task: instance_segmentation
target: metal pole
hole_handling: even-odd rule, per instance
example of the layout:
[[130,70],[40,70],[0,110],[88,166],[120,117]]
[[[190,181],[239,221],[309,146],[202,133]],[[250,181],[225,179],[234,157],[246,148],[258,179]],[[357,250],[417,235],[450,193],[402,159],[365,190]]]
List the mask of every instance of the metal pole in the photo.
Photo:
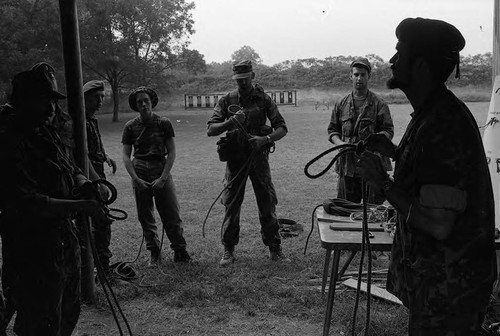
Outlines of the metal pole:
[[493,29],[493,60],[492,69],[492,82],[494,82],[496,76],[500,75],[500,7],[499,0],[494,0],[494,6]]
[[[79,32],[77,14],[76,0],[59,0],[60,15],[65,71],[66,84],[68,100],[68,110],[72,117],[75,145],[75,150],[74,154],[76,163],[85,175],[89,176],[86,124],[82,83],[83,82],[81,64]],[[82,298],[85,302],[92,303],[96,303],[96,290],[93,271],[94,267],[90,244],[90,228],[88,216],[79,216],[76,220],[76,224],[80,232],[79,236],[80,240],[82,267],[81,272],[82,278],[81,282]]]

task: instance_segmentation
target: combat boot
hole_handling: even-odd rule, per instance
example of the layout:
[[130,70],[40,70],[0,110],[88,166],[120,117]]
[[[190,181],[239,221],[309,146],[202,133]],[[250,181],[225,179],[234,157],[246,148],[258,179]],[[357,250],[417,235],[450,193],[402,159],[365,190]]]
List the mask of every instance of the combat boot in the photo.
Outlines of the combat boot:
[[158,248],[154,248],[150,251],[151,253],[150,260],[148,264],[148,267],[154,267],[158,265],[161,261],[161,256],[160,249]]
[[234,247],[232,246],[224,246],[224,252],[222,257],[220,261],[220,266],[222,266],[223,267],[233,263],[236,260],[234,256]]
[[269,247],[270,255],[270,259],[273,261],[277,261],[285,263],[291,263],[291,260],[284,255],[282,251],[281,245],[280,244],[278,245],[270,245]]
[[185,249],[181,249],[179,250],[175,250],[174,253],[174,262],[176,262],[187,263],[191,261],[191,258],[187,251]]

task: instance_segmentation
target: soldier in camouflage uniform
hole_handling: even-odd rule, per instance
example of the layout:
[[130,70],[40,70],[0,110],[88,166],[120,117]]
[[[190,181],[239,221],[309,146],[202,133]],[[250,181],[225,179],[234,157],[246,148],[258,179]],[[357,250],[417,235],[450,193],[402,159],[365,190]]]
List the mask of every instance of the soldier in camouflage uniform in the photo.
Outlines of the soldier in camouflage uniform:
[[[222,201],[226,208],[222,228],[222,243],[224,247],[224,253],[219,265],[225,266],[234,262],[234,247],[239,243],[240,217],[241,205],[243,201],[246,182],[249,176],[253,186],[258,207],[262,238],[265,245],[269,247],[271,260],[291,262],[282,252],[276,211],[277,197],[271,178],[271,174],[268,159],[270,146],[287,134],[287,126],[275,103],[258,84],[252,84],[255,75],[250,61],[242,61],[234,64],[233,69],[234,74],[232,78],[236,80],[238,89],[227,94],[220,98],[214,110],[214,114],[208,122],[208,136],[216,136],[228,131],[228,135],[236,144],[236,149],[228,156],[225,179],[226,183],[233,181],[224,191]],[[240,111],[231,111],[230,105],[236,106]],[[266,126],[266,120],[270,121],[271,127]],[[250,165],[245,169],[245,164]]]
[[[104,89],[105,89],[104,82],[99,80],[91,80],[83,85],[83,89],[85,104],[87,142],[90,174],[92,180],[101,179],[106,179],[104,168],[104,162],[112,168],[112,173],[116,172],[116,162],[106,154],[101,138],[97,119],[95,115],[101,108],[105,94]],[[104,221],[92,221],[92,232],[98,258],[106,277],[115,283],[115,278],[110,270],[110,261],[112,254],[110,250],[111,236],[111,225],[112,221],[109,218]]]
[[10,105],[2,109],[0,128],[0,151],[2,158],[0,169],[0,201],[3,268],[2,285],[7,301],[17,313],[13,332],[20,335],[70,336],[77,322],[80,310],[80,252],[74,225],[71,219],[73,214],[80,212],[98,219],[105,218],[106,212],[97,200],[78,200],[73,198],[73,189],[88,181],[74,165],[66,154],[57,130],[50,122],[58,100],[66,97],[54,89],[53,81],[42,72],[34,70],[17,74],[12,81],[13,87]]
[[406,94],[415,111],[398,148],[382,137],[374,135],[367,139],[367,148],[395,158],[396,163],[394,181],[390,180],[382,169],[375,155],[365,151],[359,164],[364,178],[373,186],[384,190],[388,199],[399,213],[387,285],[388,290],[398,296],[409,310],[409,335],[441,335],[481,335],[481,326],[497,272],[494,244],[494,204],[490,176],[479,130],[470,110],[444,84],[456,66],[458,78],[459,51],[465,46],[465,39],[454,26],[439,20],[407,18],[396,28],[397,52],[391,60],[393,76],[388,83],[389,88],[399,88]]
[[[368,83],[371,76],[372,67],[368,59],[361,57],[354,60],[350,66],[350,78],[352,82],[352,92],[336,102],[332,110],[331,119],[327,129],[328,133],[328,140],[336,146],[347,143],[355,144],[363,140],[370,134],[381,133],[392,139],[394,132],[393,122],[388,105],[379,97],[368,89]],[[339,177],[337,197],[353,202],[358,203],[362,201],[361,179],[356,172],[355,165],[356,155],[353,151],[341,156],[334,167]],[[375,204],[381,204],[386,200],[382,192],[369,190],[367,202]],[[389,158],[382,157],[384,166],[387,171],[392,171],[392,166]]]

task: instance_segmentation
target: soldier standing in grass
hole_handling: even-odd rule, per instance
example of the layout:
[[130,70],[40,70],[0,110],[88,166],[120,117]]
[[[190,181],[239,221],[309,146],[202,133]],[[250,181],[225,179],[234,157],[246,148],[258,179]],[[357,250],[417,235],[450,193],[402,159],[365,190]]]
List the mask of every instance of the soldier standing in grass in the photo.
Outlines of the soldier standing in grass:
[[[183,236],[183,230],[179,206],[171,173],[176,156],[176,151],[174,139],[175,134],[171,122],[166,118],[153,113],[152,109],[158,104],[158,97],[155,91],[146,87],[137,87],[129,96],[129,105],[132,110],[139,112],[139,116],[127,122],[124,128],[122,137],[123,151],[123,161],[126,169],[131,177],[136,201],[138,218],[142,227],[147,249],[150,250],[151,256],[149,265],[153,266],[159,264],[161,257],[160,244],[155,221],[153,199],[162,222],[166,234],[171,243],[170,247],[174,250],[174,262],[189,262],[191,258],[186,250],[186,242]],[[133,161],[131,158],[133,149]]]
[[[223,221],[221,238],[224,249],[223,257],[220,261],[221,266],[229,265],[235,261],[234,250],[239,241],[240,221],[240,211],[244,196],[246,182],[249,176],[253,186],[258,207],[262,238],[265,245],[269,247],[271,259],[276,261],[291,262],[282,252],[278,221],[276,215],[277,196],[271,178],[271,174],[268,159],[270,147],[277,141],[284,137],[287,132],[287,126],[275,103],[258,84],[252,85],[255,74],[250,61],[241,61],[233,65],[233,78],[239,88],[220,98],[214,110],[214,114],[208,122],[207,136],[217,136],[227,131],[234,142],[241,144],[228,156],[226,170],[225,183],[231,183],[224,191],[222,202],[225,206],[225,216]],[[240,111],[235,114],[229,106],[236,106]],[[266,126],[266,120],[270,121],[271,127]]]
[[[112,169],[113,175],[116,171],[116,162],[106,154],[101,138],[98,123],[95,115],[101,108],[105,94],[105,90],[104,82],[100,80],[91,80],[83,85],[83,90],[85,103],[86,125],[87,141],[90,175],[92,180],[101,179],[106,179],[104,168],[104,163],[107,163]],[[111,236],[111,226],[112,220],[107,218],[103,221],[92,221],[92,232],[98,258],[103,270],[104,274],[108,279],[113,280],[111,283],[115,283],[115,278],[111,272],[109,267],[112,254],[110,250]]]
[[[388,106],[381,98],[368,89],[368,84],[371,74],[372,67],[368,59],[361,57],[354,60],[350,66],[350,79],[352,83],[352,91],[335,104],[331,115],[331,119],[327,129],[328,133],[328,140],[336,146],[347,143],[354,144],[365,139],[370,134],[379,133],[385,135],[388,139],[392,139],[394,134],[394,126]],[[344,155],[337,162],[335,168],[339,176],[337,197],[356,203],[362,202],[362,179],[356,171],[356,154],[352,152]],[[374,204],[382,204],[385,200],[383,193],[369,188],[367,202]],[[389,158],[382,157],[386,172],[393,169]]]
[[397,149],[386,136],[375,134],[366,139],[367,149],[395,158],[394,180],[390,179],[381,164],[378,156],[368,151],[363,152],[359,163],[362,176],[373,188],[383,190],[388,200],[398,212],[397,226],[392,251],[392,257],[386,288],[398,297],[409,310],[409,336],[480,335],[484,315],[497,274],[494,241],[494,202],[490,176],[480,133],[474,118],[466,105],[447,89],[445,82],[456,67],[456,76],[459,77],[459,53],[466,44],[462,34],[453,26],[443,21],[419,18],[406,18],[396,28],[397,39],[396,53],[391,59],[392,78],[388,82],[389,89],[399,88],[405,93],[415,111]]
[[40,71],[32,70],[17,74],[12,81],[13,88],[9,106],[2,110],[0,128],[0,151],[2,158],[0,169],[0,202],[3,269],[2,286],[7,300],[17,313],[13,332],[21,336],[41,335],[52,336],[70,336],[76,325],[80,311],[80,251],[72,216],[79,211],[98,220],[105,218],[107,210],[96,200],[77,200],[73,198],[73,189],[89,182],[74,165],[66,153],[57,130],[49,121],[55,112],[57,101],[66,97],[54,89],[53,81]]

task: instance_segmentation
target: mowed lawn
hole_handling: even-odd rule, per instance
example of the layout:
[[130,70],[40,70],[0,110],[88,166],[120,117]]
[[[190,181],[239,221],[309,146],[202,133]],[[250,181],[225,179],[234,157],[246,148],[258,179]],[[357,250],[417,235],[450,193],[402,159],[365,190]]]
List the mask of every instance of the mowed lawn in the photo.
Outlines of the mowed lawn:
[[[202,237],[202,223],[212,203],[222,190],[225,164],[218,160],[215,143],[219,137],[209,138],[206,134],[206,124],[212,110],[185,110],[176,107],[168,110],[155,112],[170,119],[174,127],[176,135],[177,158],[172,172],[178,195],[188,248],[193,259],[192,263],[185,265],[174,264],[167,237],[163,242],[164,261],[160,268],[146,268],[149,254],[142,245],[141,253],[142,232],[137,218],[130,180],[121,160],[121,135],[124,123],[138,114],[134,113],[120,113],[120,122],[112,123],[110,114],[99,115],[100,128],[107,153],[118,162],[118,172],[114,175],[108,174],[109,180],[118,188],[118,199],[112,206],[128,211],[128,220],[115,222],[112,227],[112,261],[132,261],[139,277],[132,284],[113,287],[134,335],[321,335],[323,326],[323,319],[326,303],[319,290],[325,253],[320,245],[317,230],[312,233],[306,256],[303,249],[311,226],[312,210],[325,199],[336,196],[336,178],[332,170],[318,179],[308,179],[303,172],[305,164],[319,153],[331,147],[327,141],[326,130],[331,113],[324,108],[314,110],[314,106],[281,107],[289,129],[288,135],[277,143],[275,152],[270,155],[272,174],[279,201],[277,208],[278,217],[293,219],[303,225],[304,230],[298,237],[283,239],[283,251],[293,260],[291,264],[279,264],[269,261],[267,249],[261,241],[256,202],[249,182],[241,213],[240,243],[236,248],[237,263],[230,267],[221,269],[218,265],[221,255],[220,230],[224,207],[217,201],[206,223],[206,236]],[[373,299],[371,314],[371,335],[405,335],[407,314],[404,308]],[[98,306],[84,307],[75,335],[120,335],[100,289]],[[338,288],[330,335],[347,334],[350,329],[355,292],[342,287]],[[390,105],[395,125],[395,142],[399,141],[409,119],[410,105]],[[486,123],[488,103],[470,103],[479,125]],[[358,333],[363,329],[366,301],[362,295],[358,317]],[[374,269],[387,268],[387,260],[374,260]],[[325,159],[312,168],[318,173],[329,161]],[[355,260],[350,270],[357,270]],[[383,277],[377,283],[383,287]]]

